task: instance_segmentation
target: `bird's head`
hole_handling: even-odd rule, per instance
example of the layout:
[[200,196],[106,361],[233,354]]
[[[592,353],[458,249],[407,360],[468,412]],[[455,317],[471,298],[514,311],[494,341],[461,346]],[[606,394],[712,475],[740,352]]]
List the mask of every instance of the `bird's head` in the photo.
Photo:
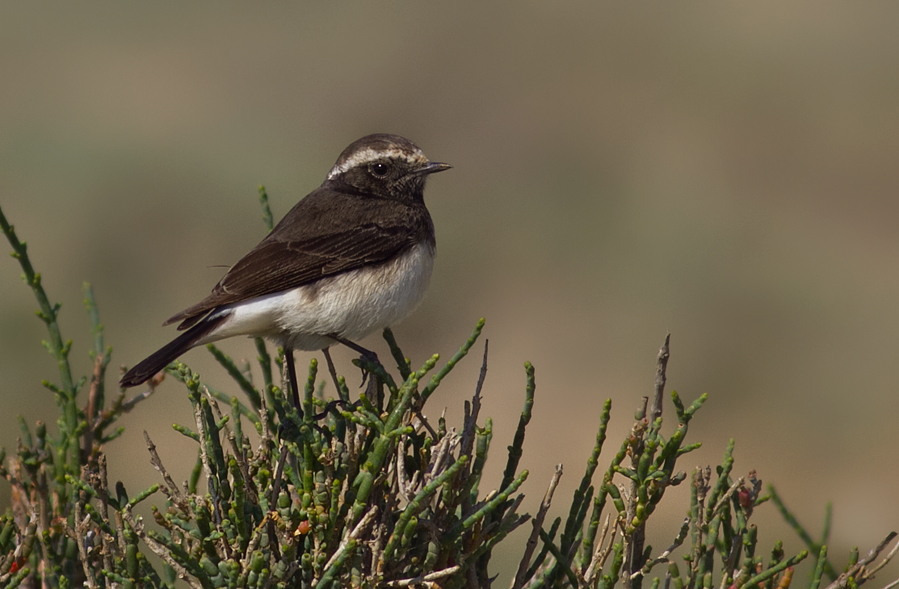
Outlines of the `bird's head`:
[[449,164],[429,161],[420,149],[411,141],[398,135],[386,134],[373,134],[359,139],[345,149],[329,173],[326,182],[344,186],[364,195],[372,195],[393,200],[410,202],[422,200],[425,181],[428,175],[452,168]]

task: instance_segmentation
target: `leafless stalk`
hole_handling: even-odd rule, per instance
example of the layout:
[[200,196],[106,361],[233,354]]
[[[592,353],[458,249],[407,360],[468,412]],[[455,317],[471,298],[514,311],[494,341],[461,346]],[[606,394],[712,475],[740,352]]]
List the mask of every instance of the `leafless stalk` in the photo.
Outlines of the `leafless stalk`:
[[124,413],[128,413],[139,403],[149,398],[155,391],[162,378],[155,377],[146,382],[149,388],[141,393],[123,402],[121,406]]
[[647,574],[655,565],[668,562],[668,558],[672,552],[682,545],[686,537],[689,530],[690,518],[686,517],[683,523],[680,531],[670,546],[649,563],[645,563],[642,569],[632,574],[632,578]]
[[382,585],[385,587],[406,587],[412,585],[425,584],[430,587],[435,585],[433,581],[455,574],[461,567],[457,565],[451,567],[430,573],[430,574],[413,578],[387,582]]
[[721,497],[716,504],[714,508],[711,513],[714,514],[718,512],[724,504],[730,501],[731,496],[741,487],[742,487],[745,481],[745,477],[739,477],[729,488]]
[[337,549],[322,569],[324,571],[328,570],[343,553],[346,549],[349,541],[357,539],[372,522],[378,513],[378,507],[374,506],[365,514],[351,532],[342,539]]
[[80,499],[75,503],[75,528],[73,529],[67,526],[69,534],[77,545],[83,570],[86,578],[85,585],[90,588],[97,587],[96,579],[93,573],[93,569],[90,565],[90,560],[86,543],[90,529],[90,523],[91,519],[90,514],[83,514],[83,505]]
[[[617,535],[620,533],[620,525],[616,525],[611,527],[612,534],[609,540],[606,544],[606,548],[600,553],[597,564],[599,565],[595,568],[594,574],[604,568],[606,560],[612,552]],[[607,515],[607,520],[603,532],[602,537],[605,537],[606,532],[609,528],[609,518]]]
[[156,448],[155,444],[153,443],[146,430],[144,430],[144,436],[150,456],[151,463],[163,478],[174,502],[180,506],[183,510],[186,506],[187,502],[176,484],[163,465]]
[[180,564],[171,555],[166,547],[159,543],[147,534],[141,521],[133,516],[131,505],[127,505],[124,509],[119,512],[134,531],[148,547],[170,566],[174,569],[178,577],[186,582],[194,589],[204,589],[199,580],[192,575]]
[[94,440],[94,430],[98,421],[97,415],[102,409],[100,406],[101,399],[100,399],[103,388],[104,355],[98,353],[94,360],[94,364],[91,379],[88,397],[88,404],[86,418],[88,426],[84,428],[82,451],[82,455],[86,460],[90,460],[93,448]]
[[[897,532],[892,532],[874,548],[873,548],[851,568],[842,574],[824,589],[843,589],[848,586],[850,578],[854,580],[856,585],[859,585],[873,577],[874,573],[886,566],[896,553],[899,546],[899,542],[880,563],[872,569],[868,571],[867,566],[874,561],[877,557],[892,540],[897,536]],[[892,586],[899,582],[898,579],[888,586]]]
[[666,335],[665,341],[658,354],[656,378],[655,379],[655,392],[649,413],[650,425],[662,416],[664,390],[667,379],[666,373],[667,365],[670,355],[669,351],[670,333]]
[[460,455],[470,455],[472,451],[477,429],[477,421],[481,407],[481,394],[487,373],[488,343],[485,342],[483,358],[478,380],[474,394],[472,398],[470,408],[468,403],[465,404],[465,414],[463,424],[463,429]]
[[563,466],[561,463],[556,465],[555,470],[536,516],[533,518],[533,529],[529,538],[516,575],[513,581],[512,589],[521,589],[526,581],[525,576],[530,565],[530,562],[539,540],[539,533],[542,528],[545,517],[551,505],[553,495],[563,473]]

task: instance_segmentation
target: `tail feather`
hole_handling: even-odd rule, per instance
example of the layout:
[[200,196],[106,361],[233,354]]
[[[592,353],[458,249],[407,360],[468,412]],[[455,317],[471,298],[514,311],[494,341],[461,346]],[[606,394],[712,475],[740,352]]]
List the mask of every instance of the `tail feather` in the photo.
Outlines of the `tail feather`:
[[125,388],[137,386],[147,381],[165,368],[170,363],[197,344],[202,338],[208,335],[219,326],[229,315],[225,313],[207,316],[201,322],[158,350],[129,370],[120,381],[120,387]]

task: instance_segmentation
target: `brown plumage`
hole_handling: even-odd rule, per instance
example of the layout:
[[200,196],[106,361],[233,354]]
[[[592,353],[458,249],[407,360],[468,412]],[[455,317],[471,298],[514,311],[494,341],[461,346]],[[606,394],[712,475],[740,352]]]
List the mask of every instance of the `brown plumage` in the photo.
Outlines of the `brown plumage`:
[[143,383],[191,347],[235,335],[263,335],[288,348],[313,349],[334,343],[327,336],[362,337],[385,322],[399,320],[418,303],[427,284],[435,247],[434,227],[422,196],[427,175],[448,169],[450,165],[430,162],[413,142],[395,135],[378,134],[362,138],[345,149],[322,185],[297,203],[258,245],[231,267],[207,298],[168,319],[165,324],[180,322],[178,329],[188,331],[128,371],[120,381],[123,388]]

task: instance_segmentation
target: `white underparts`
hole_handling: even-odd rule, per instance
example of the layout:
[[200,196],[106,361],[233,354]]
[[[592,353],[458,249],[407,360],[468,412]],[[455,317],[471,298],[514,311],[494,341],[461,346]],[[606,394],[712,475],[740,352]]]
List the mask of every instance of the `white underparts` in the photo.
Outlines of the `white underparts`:
[[279,344],[299,350],[317,350],[333,345],[334,341],[326,335],[333,334],[352,341],[359,340],[376,331],[396,324],[412,312],[422,300],[431,276],[435,252],[432,245],[420,242],[395,259],[381,264],[364,267],[320,280],[298,288],[248,300],[214,310],[213,315],[225,313],[231,315],[224,323],[196,344],[204,344],[239,335],[263,336]]

